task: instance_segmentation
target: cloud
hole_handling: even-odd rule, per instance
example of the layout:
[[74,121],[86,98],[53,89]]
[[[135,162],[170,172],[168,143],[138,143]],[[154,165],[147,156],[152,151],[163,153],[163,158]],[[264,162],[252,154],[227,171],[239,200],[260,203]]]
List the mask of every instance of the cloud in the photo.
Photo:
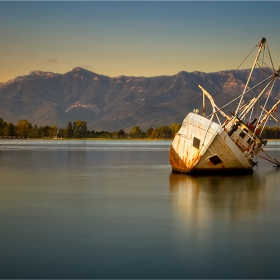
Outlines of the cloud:
[[58,61],[58,59],[56,58],[51,58],[46,61],[48,63],[57,63]]

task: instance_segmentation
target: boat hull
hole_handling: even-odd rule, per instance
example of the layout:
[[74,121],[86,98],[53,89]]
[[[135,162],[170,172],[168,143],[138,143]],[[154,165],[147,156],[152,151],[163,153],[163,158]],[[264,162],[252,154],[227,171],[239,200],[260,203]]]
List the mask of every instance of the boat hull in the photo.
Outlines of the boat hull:
[[170,163],[173,171],[184,173],[207,172],[233,172],[237,171],[244,172],[252,172],[253,168],[252,166],[244,154],[232,140],[220,125],[194,113],[189,113],[184,120],[181,128],[175,136],[170,148],[169,155]]

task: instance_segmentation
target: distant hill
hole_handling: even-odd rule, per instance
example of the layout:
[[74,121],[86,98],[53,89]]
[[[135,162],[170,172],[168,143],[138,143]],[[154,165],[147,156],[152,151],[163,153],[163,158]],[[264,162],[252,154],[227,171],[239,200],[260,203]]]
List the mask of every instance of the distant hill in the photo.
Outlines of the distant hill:
[[[224,71],[212,73],[194,72],[189,73],[184,71],[172,76],[140,77],[125,76],[111,77],[97,74],[77,66],[71,71],[64,74],[57,74],[49,72],[33,71],[28,75],[18,77],[5,83],[0,83],[0,118],[15,124],[18,120],[25,119],[35,125],[55,125],[60,128],[65,128],[69,121],[82,120],[87,121],[89,129],[113,131],[122,129],[129,131],[132,127],[137,125],[143,130],[173,123],[181,123],[189,111],[197,108],[201,111],[202,94],[197,85],[201,84],[214,98],[218,106],[225,104],[241,93],[250,70]],[[274,91],[274,97],[280,97],[280,88],[278,84]],[[261,74],[257,73],[253,78],[258,82]],[[225,109],[226,113],[234,109],[234,104],[230,107]],[[208,106],[208,113],[212,108]]]

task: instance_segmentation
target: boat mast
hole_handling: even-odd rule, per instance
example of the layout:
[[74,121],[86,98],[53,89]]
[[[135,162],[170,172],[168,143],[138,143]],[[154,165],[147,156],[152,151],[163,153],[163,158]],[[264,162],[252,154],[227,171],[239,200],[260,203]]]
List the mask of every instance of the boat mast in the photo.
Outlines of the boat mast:
[[267,39],[263,38],[262,39],[259,43],[259,48],[256,56],[252,67],[248,78],[242,94],[237,107],[235,115],[233,121],[233,125],[235,122],[235,120],[239,113],[240,107],[242,103],[246,90],[248,86],[248,84],[251,78],[253,71],[254,70],[258,60],[260,54],[262,49],[265,45],[266,44],[266,40]]
[[203,93],[202,106],[202,116],[205,117],[206,116],[205,111],[205,96],[204,91],[202,91]]
[[242,120],[246,117],[249,112],[255,105],[262,96],[266,91],[271,84],[276,78],[277,76],[273,74],[273,75],[270,76],[271,79],[256,98],[253,99],[253,102],[250,103],[248,107],[245,108],[245,110],[241,111],[239,116],[237,117],[241,120]]

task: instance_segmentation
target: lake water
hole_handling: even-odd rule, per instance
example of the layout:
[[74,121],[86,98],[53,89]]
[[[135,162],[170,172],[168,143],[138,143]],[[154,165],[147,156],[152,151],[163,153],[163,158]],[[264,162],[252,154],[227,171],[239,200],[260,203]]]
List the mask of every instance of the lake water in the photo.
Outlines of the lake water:
[[[100,278],[143,278],[280,278],[280,169],[274,168],[272,164],[261,159],[253,174],[240,176],[195,176],[172,174],[168,158],[168,152],[171,141],[82,141],[0,140],[0,278]],[[279,160],[280,156],[279,142],[271,141],[267,146],[270,153]]]

